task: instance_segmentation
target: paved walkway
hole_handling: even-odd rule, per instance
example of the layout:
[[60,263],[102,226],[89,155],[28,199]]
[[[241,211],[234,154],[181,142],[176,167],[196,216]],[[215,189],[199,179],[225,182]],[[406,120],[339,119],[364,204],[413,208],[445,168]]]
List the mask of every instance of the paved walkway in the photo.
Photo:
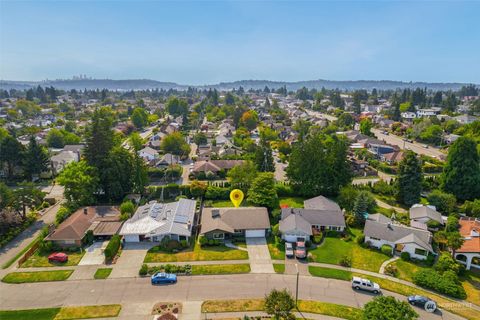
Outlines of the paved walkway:
[[180,320],[198,320],[203,319],[202,315],[201,308],[203,301],[186,301],[182,302],[182,312],[179,317]]
[[249,263],[249,260],[244,259],[246,260],[219,260],[199,261],[192,261],[172,262],[160,262],[146,263],[150,266],[158,266],[167,264],[176,265],[203,265],[234,264],[245,264]]
[[100,265],[104,264],[105,258],[104,254],[104,250],[108,243],[108,241],[98,241],[100,242],[95,242],[90,246],[85,249],[85,253],[78,265]]
[[378,206],[379,206],[386,209],[393,209],[398,212],[401,213],[407,213],[407,210],[404,209],[399,207],[395,207],[388,204],[377,198],[375,198],[376,201]]
[[399,257],[397,256],[395,256],[390,259],[383,262],[380,268],[379,273],[381,274],[385,274],[385,267],[389,264],[399,259]]
[[263,238],[246,238],[246,241],[249,258],[251,270],[252,273],[274,273],[274,271],[270,255],[267,244],[266,240],[263,236]]
[[[35,222],[5,246],[0,249],[0,266],[2,266],[13,258],[26,247],[36,238],[39,236],[43,227],[52,223],[55,221],[55,217],[62,202],[57,202],[56,204],[45,210],[41,218]],[[10,269],[15,267],[15,263],[9,268]]]
[[225,246],[230,248],[244,251],[249,251],[246,248],[237,246],[233,243],[230,241],[226,241],[224,242]]

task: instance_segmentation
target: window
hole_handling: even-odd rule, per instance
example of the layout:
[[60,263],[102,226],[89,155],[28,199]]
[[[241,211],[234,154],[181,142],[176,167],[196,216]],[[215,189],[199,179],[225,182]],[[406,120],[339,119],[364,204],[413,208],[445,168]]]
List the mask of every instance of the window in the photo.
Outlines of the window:
[[380,239],[379,238],[371,237],[370,238],[371,240],[380,241]]
[[213,233],[213,238],[216,239],[224,239],[224,233]]
[[415,248],[415,254],[425,256],[428,254],[426,250],[421,249],[417,248]]

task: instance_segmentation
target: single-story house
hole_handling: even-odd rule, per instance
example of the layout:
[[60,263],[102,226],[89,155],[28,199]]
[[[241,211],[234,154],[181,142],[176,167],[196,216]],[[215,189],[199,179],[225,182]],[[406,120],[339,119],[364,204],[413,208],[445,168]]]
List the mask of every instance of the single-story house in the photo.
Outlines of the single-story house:
[[195,174],[197,174],[201,172],[209,172],[217,173],[222,170],[228,170],[234,167],[243,163],[245,161],[241,160],[202,160],[204,161],[199,161],[195,162],[192,172]]
[[414,204],[409,210],[409,216],[411,221],[414,221],[422,223],[427,224],[431,221],[435,221],[442,225],[444,225],[444,221],[441,214],[432,206],[427,206],[419,204]]
[[143,159],[148,162],[150,162],[158,158],[159,156],[158,152],[154,149],[150,147],[146,147],[138,151],[139,156]]
[[380,155],[380,160],[385,162],[391,165],[395,164],[399,162],[403,159],[404,155],[404,152],[400,150],[394,150],[394,151],[386,153]]
[[54,155],[50,158],[52,169],[54,174],[57,174],[63,170],[66,165],[72,162],[78,162],[80,158],[80,154],[73,151],[66,150],[62,150],[62,151],[55,155]]
[[124,223],[119,233],[124,237],[125,242],[156,241],[160,241],[164,236],[168,236],[172,239],[177,240],[187,240],[191,238],[196,206],[196,200],[180,199],[179,201],[170,203],[160,203],[156,201],[152,201],[145,205],[138,207],[134,215]]
[[167,167],[171,165],[173,165],[180,164],[181,162],[180,156],[171,154],[172,153],[168,153],[164,155],[157,161],[156,166],[159,167]]
[[117,233],[123,223],[120,220],[120,213],[117,207],[109,206],[91,206],[79,209],[71,215],[56,228],[53,233],[49,234],[46,238],[46,240],[51,241],[62,247],[75,246],[81,246],[83,239],[90,229],[93,233],[94,237],[103,239],[108,238]]
[[473,267],[480,271],[480,219],[472,217],[463,217],[459,219],[459,223],[460,227],[459,231],[464,240],[463,246],[455,251],[455,256],[456,260],[465,265],[466,269],[469,270]]
[[411,227],[396,223],[395,223],[389,218],[380,214],[373,214],[368,216],[364,228],[365,242],[374,247],[380,249],[383,245],[387,245],[391,246],[394,254],[398,254],[404,252],[408,252],[411,258],[422,260],[426,259],[429,253],[435,254],[431,245],[432,239],[432,235],[429,231]]
[[266,237],[266,232],[270,227],[270,223],[267,209],[263,207],[240,207],[236,208],[230,207],[225,208],[204,208],[202,214],[201,230],[200,234],[209,239],[217,239],[221,240],[231,238],[236,236],[243,237]]
[[346,226],[343,213],[337,203],[323,196],[318,196],[304,201],[304,209],[298,208],[283,208],[281,214],[281,220],[279,223],[279,230],[282,235],[282,239],[288,242],[295,242],[300,239],[307,240],[312,236],[327,230],[339,231],[340,232],[344,230]]

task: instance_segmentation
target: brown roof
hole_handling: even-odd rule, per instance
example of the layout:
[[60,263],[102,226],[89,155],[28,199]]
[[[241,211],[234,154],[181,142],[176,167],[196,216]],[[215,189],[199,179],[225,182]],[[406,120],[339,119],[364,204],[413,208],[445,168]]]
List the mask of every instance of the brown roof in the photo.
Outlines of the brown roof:
[[124,222],[118,221],[103,221],[99,222],[95,222],[91,227],[95,226],[93,230],[94,237],[95,236],[110,236],[116,234],[117,234],[123,223]]
[[198,161],[196,162],[192,171],[195,172],[205,172],[209,171],[213,172],[217,172],[223,169],[230,169],[236,166],[241,164],[245,161],[241,160],[205,160],[203,161]]
[[[263,207],[241,207],[237,208],[229,207],[227,208],[204,208],[202,212],[201,227],[201,234],[216,230],[220,230],[232,233],[236,230],[259,229],[267,229],[270,227],[270,223],[267,209]],[[211,215],[216,212],[218,215],[216,218]]]
[[459,231],[462,237],[466,238],[461,248],[455,251],[458,252],[480,252],[480,236],[472,236],[472,231],[480,234],[480,220],[474,218],[468,217],[464,217],[459,220],[460,227]]
[[58,226],[54,232],[45,239],[47,240],[81,240],[95,221],[118,221],[120,213],[116,207],[110,206],[90,206],[92,207],[80,208]]
[[383,154],[383,156],[386,161],[397,162],[401,161],[403,159],[404,155],[403,151],[394,151],[392,152]]

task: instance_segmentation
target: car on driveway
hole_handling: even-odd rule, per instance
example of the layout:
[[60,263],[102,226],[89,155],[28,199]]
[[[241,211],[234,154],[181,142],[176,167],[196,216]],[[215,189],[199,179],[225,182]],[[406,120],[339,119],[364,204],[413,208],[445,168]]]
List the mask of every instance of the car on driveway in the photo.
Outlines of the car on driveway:
[[408,297],[408,301],[411,305],[423,307],[427,312],[434,313],[437,308],[436,302],[426,297],[418,295],[413,295]]
[[292,243],[286,242],[285,245],[285,254],[287,258],[293,258],[294,256],[294,252]]
[[49,262],[59,262],[63,263],[68,261],[68,255],[62,252],[57,252],[49,255],[48,258]]
[[159,284],[169,284],[176,283],[177,281],[177,276],[174,274],[167,273],[161,272],[157,272],[151,276],[151,283],[152,285]]
[[367,279],[363,279],[359,277],[353,277],[352,280],[352,288],[356,290],[362,290],[371,292],[377,294],[381,292],[380,287],[378,284],[371,281]]
[[307,253],[305,243],[306,242],[300,241],[299,240],[296,244],[295,253],[296,258],[299,259],[304,259],[307,257]]

